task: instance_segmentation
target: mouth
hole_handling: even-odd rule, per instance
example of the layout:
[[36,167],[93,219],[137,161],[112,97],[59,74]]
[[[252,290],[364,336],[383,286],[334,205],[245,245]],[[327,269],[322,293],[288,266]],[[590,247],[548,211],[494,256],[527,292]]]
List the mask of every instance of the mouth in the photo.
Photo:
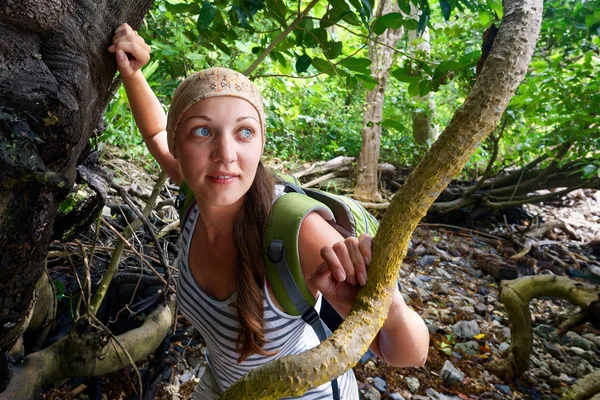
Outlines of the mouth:
[[215,173],[207,176],[209,180],[215,183],[228,183],[233,181],[234,179],[239,177],[239,175],[231,173],[219,172]]

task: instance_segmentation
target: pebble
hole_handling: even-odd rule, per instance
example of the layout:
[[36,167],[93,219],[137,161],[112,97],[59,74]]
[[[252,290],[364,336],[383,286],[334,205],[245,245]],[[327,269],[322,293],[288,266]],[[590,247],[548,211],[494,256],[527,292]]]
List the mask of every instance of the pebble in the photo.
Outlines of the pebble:
[[460,321],[453,326],[453,331],[456,336],[460,338],[472,338],[480,333],[479,326],[476,321]]
[[405,380],[409,389],[412,393],[414,393],[418,392],[420,385],[419,381],[417,378],[413,377],[406,377]]
[[432,291],[437,294],[444,295],[450,294],[449,293],[449,288],[447,284],[442,283],[438,282],[434,282],[432,285]]
[[542,324],[535,326],[534,328],[534,332],[539,336],[545,339],[553,342],[557,342],[558,340],[558,336],[554,327],[548,325]]
[[585,350],[590,350],[591,346],[589,341],[583,338],[576,333],[570,331],[565,334],[563,338],[564,343],[569,347],[574,347],[579,348]]
[[440,259],[436,256],[429,255],[425,255],[421,257],[418,262],[420,266],[424,268],[435,263],[435,262]]
[[423,282],[427,283],[431,281],[433,279],[430,276],[426,275],[418,275],[417,278],[421,280]]
[[445,385],[450,386],[454,384],[460,384],[464,380],[465,374],[456,368],[450,361],[446,360],[440,373],[440,377],[441,377]]
[[568,352],[576,356],[580,357],[584,358],[583,357],[586,352],[586,351],[579,347],[570,347],[566,350],[568,350]]
[[499,333],[500,337],[505,340],[511,339],[511,333],[510,328],[506,327],[502,327],[501,329],[500,327]]
[[591,333],[588,333],[581,336],[592,343],[594,343],[599,350],[600,348],[600,336],[597,336]]
[[438,274],[444,278],[445,278],[449,280],[453,279],[452,278],[452,274],[451,276],[446,270],[442,268],[438,268],[437,271]]
[[439,393],[433,389],[429,388],[425,390],[427,395],[431,400],[461,400],[461,398],[457,396],[450,396],[443,394]]
[[554,388],[559,387],[562,385],[562,381],[561,378],[555,375],[554,375],[550,377],[548,381],[550,385],[550,386]]
[[500,353],[504,353],[506,351],[510,348],[510,345],[508,343],[504,342],[499,344],[499,351]]
[[383,379],[380,377],[375,377],[373,381],[373,386],[381,393],[382,393],[386,392],[387,388],[387,382]]
[[425,284],[424,283],[420,278],[416,277],[412,279],[411,278],[410,283],[417,287],[421,287]]
[[568,385],[571,385],[575,383],[576,379],[564,373],[561,373],[559,377],[560,381]]
[[405,400],[405,398],[401,395],[395,392],[391,394],[390,394],[389,398],[392,400]]
[[364,390],[365,392],[363,393],[361,392],[360,398],[366,400],[380,400],[381,398],[381,394],[375,388],[371,386],[367,386]]
[[544,342],[544,346],[548,353],[554,357],[559,360],[564,360],[564,356],[559,345],[553,342]]
[[419,293],[423,302],[427,302],[430,300],[431,296],[431,295],[427,290],[422,287],[417,287],[417,290]]
[[462,343],[458,343],[455,345],[455,349],[458,350],[462,351],[465,355],[472,357],[478,354],[479,352],[479,345],[477,342],[473,341],[467,341],[469,342]]
[[185,371],[180,377],[179,379],[182,384],[187,382],[191,380],[194,376],[194,374],[190,371]]
[[512,396],[512,392],[509,386],[508,385],[500,384],[496,384],[495,387],[500,392],[509,396]]
[[485,316],[488,310],[487,306],[485,304],[481,303],[477,303],[474,308],[476,313],[482,316]]
[[368,361],[376,357],[376,354],[372,351],[369,349],[367,349],[367,350],[363,355],[359,361],[360,363],[364,365]]
[[427,328],[430,333],[436,333],[442,329],[440,326],[434,323],[426,323]]

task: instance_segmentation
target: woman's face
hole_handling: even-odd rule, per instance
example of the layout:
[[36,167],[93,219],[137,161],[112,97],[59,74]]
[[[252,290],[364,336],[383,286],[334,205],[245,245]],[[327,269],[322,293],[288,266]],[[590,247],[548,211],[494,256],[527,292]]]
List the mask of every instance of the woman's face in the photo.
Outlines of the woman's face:
[[248,102],[238,97],[211,97],[197,102],[184,113],[178,126],[176,137],[177,158],[180,162],[184,177],[195,195],[198,201],[210,206],[228,206],[242,202],[254,179],[262,151],[262,134],[258,111]]

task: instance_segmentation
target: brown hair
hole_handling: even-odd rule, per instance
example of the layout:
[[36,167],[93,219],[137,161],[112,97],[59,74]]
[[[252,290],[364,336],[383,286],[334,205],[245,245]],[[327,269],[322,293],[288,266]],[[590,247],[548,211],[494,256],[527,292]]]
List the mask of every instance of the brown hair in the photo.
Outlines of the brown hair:
[[252,354],[267,355],[272,355],[277,352],[269,352],[263,349],[266,342],[265,336],[263,308],[263,286],[265,279],[265,269],[262,257],[264,234],[271,212],[274,195],[274,178],[259,161],[254,181],[246,195],[245,203],[238,215],[237,221],[234,227],[233,238],[237,253],[236,298],[235,303],[241,328],[237,341],[237,347],[240,354],[238,362],[242,362]]

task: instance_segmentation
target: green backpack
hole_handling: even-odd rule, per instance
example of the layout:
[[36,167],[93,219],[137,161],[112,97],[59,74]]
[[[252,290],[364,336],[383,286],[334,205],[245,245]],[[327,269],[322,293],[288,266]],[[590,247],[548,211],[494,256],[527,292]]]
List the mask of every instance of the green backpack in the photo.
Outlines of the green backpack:
[[[302,221],[311,212],[316,211],[338,231],[343,237],[356,236],[366,233],[375,236],[380,223],[358,203],[350,197],[338,195],[315,189],[302,189],[295,177],[281,176],[284,193],[274,202],[270,219],[264,237],[263,258],[266,270],[267,281],[280,305],[289,315],[302,316],[303,320],[311,326],[321,341],[325,340],[342,320],[331,306],[322,297],[321,315],[314,310],[315,300],[305,282],[300,263],[298,248],[298,237]],[[187,183],[183,180],[176,202],[180,217],[180,227],[183,228],[195,203],[193,194]],[[333,399],[339,399],[339,389],[336,379],[332,384]]]

